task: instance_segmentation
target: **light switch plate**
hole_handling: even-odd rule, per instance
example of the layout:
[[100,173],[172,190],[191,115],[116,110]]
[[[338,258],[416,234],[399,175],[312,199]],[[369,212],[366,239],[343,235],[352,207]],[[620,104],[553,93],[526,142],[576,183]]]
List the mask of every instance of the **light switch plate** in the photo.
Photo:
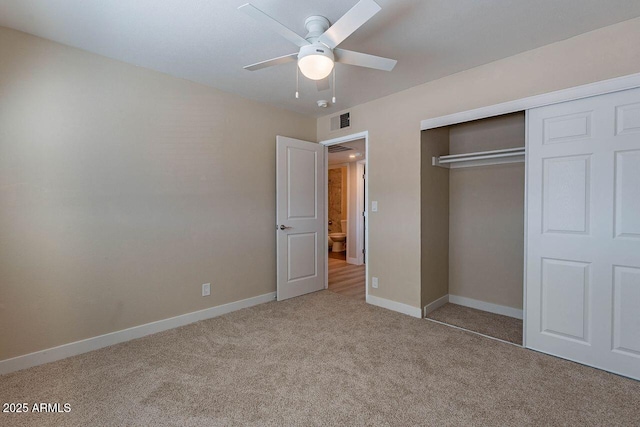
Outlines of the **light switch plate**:
[[372,212],[377,212],[378,210],[378,202],[376,201],[372,201],[372,207],[371,205]]

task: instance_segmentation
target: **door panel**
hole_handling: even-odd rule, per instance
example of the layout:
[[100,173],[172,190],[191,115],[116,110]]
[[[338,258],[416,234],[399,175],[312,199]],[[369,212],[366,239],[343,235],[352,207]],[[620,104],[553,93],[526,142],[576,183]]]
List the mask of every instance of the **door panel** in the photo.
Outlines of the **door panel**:
[[628,133],[640,133],[640,103],[630,104],[616,107],[616,126],[617,124],[616,133],[618,135]]
[[543,123],[544,127],[544,144],[564,143],[569,141],[584,140],[590,137],[591,121],[591,117],[592,111],[573,114],[546,118]]
[[288,282],[307,278],[317,276],[317,233],[313,232],[311,233],[291,233],[287,234],[288,243],[287,247],[288,255]]
[[318,160],[316,151],[308,149],[303,149],[296,147],[287,146],[287,180],[286,184],[287,200],[287,220],[298,219],[316,219],[318,215],[317,206],[317,198],[316,189],[318,184],[316,167]]
[[541,332],[554,335],[561,339],[568,339],[589,343],[588,331],[589,327],[589,263],[552,259],[542,259],[542,299]]
[[613,350],[634,357],[640,357],[640,268],[633,268],[618,266],[614,266],[614,301],[613,314],[614,318],[613,331]]
[[527,253],[526,346],[538,350],[635,378],[640,379],[640,279],[640,88],[528,110],[527,171]]
[[588,234],[589,224],[590,173],[589,172],[590,160],[589,156],[576,156],[574,157],[548,158],[543,160],[543,174],[544,180],[543,191],[544,195],[543,208],[543,227],[545,233],[573,233]]
[[323,249],[326,245],[324,210],[324,197],[323,186],[325,181],[324,160],[324,146],[314,143],[278,136],[276,141],[277,199],[277,299],[282,300],[324,289],[325,279],[325,261]]
[[615,191],[615,225],[616,237],[621,238],[629,238],[640,239],[640,186],[637,185],[640,180],[640,150],[616,152],[615,167],[616,186]]

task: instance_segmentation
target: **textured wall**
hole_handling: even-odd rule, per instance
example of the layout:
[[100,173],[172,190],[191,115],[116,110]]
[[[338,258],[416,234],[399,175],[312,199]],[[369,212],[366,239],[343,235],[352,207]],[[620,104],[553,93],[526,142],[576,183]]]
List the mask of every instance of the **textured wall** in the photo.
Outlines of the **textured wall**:
[[[8,29],[0,30],[0,207],[0,360],[189,312],[275,291],[276,267],[275,244],[275,135],[279,134],[314,141],[317,121],[214,89],[74,49]],[[211,297],[201,297],[201,283],[212,283]]]
[[432,166],[432,157],[449,154],[450,150],[449,135],[449,128],[445,127],[422,132],[421,145],[421,174],[420,178],[421,222],[420,226],[421,236],[421,306],[423,307],[448,294],[449,288],[449,169]]
[[[449,294],[522,309],[523,303],[524,227],[524,163],[515,163],[467,168],[451,169],[449,185],[449,225]],[[452,154],[525,146],[525,113],[519,113],[450,127],[450,150]]]

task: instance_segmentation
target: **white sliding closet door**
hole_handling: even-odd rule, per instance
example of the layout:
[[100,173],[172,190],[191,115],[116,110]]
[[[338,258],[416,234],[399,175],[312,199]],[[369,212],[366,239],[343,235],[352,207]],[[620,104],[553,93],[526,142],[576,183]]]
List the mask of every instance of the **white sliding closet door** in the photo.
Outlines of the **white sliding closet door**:
[[631,377],[640,379],[640,88],[528,110],[527,278],[526,301],[526,346],[530,348]]

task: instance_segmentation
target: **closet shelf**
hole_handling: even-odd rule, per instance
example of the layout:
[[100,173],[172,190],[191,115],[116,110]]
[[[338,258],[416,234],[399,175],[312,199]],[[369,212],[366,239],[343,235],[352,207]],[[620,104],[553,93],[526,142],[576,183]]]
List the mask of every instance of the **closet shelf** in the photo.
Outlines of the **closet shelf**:
[[432,157],[432,165],[447,168],[456,168],[481,166],[510,163],[517,163],[525,161],[525,148],[523,147],[505,149],[461,154]]

